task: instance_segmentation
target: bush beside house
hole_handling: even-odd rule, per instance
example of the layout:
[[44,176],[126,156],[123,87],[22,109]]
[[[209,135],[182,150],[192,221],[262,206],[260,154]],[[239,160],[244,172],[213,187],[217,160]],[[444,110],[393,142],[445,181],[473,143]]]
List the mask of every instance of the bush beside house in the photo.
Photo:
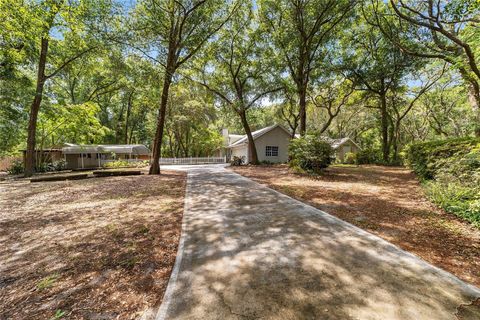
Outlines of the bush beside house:
[[357,154],[355,153],[350,152],[345,154],[344,161],[345,164],[357,164]]
[[140,168],[148,166],[150,162],[148,160],[131,162],[124,160],[117,160],[115,161],[108,162],[103,165],[104,168],[116,169],[114,168]]
[[291,140],[289,147],[289,156],[290,160],[289,163],[292,168],[299,171],[310,172],[317,172],[329,166],[332,162],[333,150],[330,144],[322,140],[315,136],[306,136]]
[[407,147],[405,154],[407,163],[412,170],[417,174],[424,183],[427,194],[431,200],[448,212],[453,213],[465,219],[480,228],[480,138],[463,138],[461,139],[452,139],[413,144]]

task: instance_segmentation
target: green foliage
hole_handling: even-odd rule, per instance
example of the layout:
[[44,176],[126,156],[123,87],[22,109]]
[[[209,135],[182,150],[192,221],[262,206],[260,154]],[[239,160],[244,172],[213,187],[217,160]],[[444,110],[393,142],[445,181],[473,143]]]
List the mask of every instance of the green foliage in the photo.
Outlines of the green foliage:
[[54,315],[50,320],[57,320],[63,318],[65,316],[66,312],[60,309],[57,309]]
[[48,162],[43,162],[36,164],[36,171],[39,172],[48,172],[61,171],[66,169],[67,163],[63,160],[58,160],[60,161]]
[[[426,192],[430,199],[446,211],[461,217],[470,222],[475,226],[480,227],[480,184],[468,186],[455,179],[454,181],[446,181],[442,180],[438,181],[429,181],[425,183]],[[479,178],[476,182],[480,182]]]
[[356,153],[348,152],[350,153],[346,153],[344,157],[344,163],[347,164],[356,164],[357,162],[357,157]]
[[24,166],[23,161],[19,160],[14,160],[10,167],[7,170],[8,173],[12,175],[16,175],[21,174],[24,172]]
[[42,110],[39,116],[37,131],[37,138],[40,149],[46,145],[60,145],[63,143],[76,143],[83,144],[100,143],[102,139],[110,130],[101,124],[98,118],[98,114],[100,110],[99,106],[95,103],[91,102],[81,104],[61,105],[54,104],[47,106]]
[[167,107],[167,115],[165,131],[168,138],[164,140],[164,147],[161,154],[165,157],[188,157],[192,156],[196,157],[209,156],[223,144],[223,138],[220,132],[212,125],[217,119],[216,110],[211,99],[203,88],[194,88],[183,85],[174,85],[170,91],[170,98]]
[[54,284],[57,280],[59,276],[58,274],[53,274],[51,275],[46,277],[37,283],[37,286],[38,290],[43,290],[48,288],[54,285]]
[[290,166],[296,169],[300,169],[309,172],[317,172],[329,166],[332,162],[333,150],[330,145],[330,144],[313,135],[307,135],[307,136],[298,138],[292,140],[289,146],[289,150]]
[[[50,162],[46,161],[39,163],[36,164],[36,172],[48,172],[61,171],[66,169],[66,167],[67,163],[63,160],[58,160],[60,161],[56,161]],[[12,164],[7,170],[8,173],[13,175],[22,174],[24,171],[24,166],[23,161],[19,160],[14,160]]]
[[406,149],[407,162],[412,169],[420,178],[424,180],[427,193],[431,200],[448,212],[454,213],[475,225],[480,227],[480,138],[464,138],[456,139],[442,140],[413,144]]
[[357,164],[378,164],[382,163],[381,156],[381,151],[378,149],[367,148],[360,150],[357,154]]
[[452,139],[431,141],[427,142],[410,144],[405,150],[407,165],[422,179],[434,179],[440,171],[457,175],[467,173],[479,167],[480,161],[477,157],[479,156],[480,152],[477,151],[480,145],[480,138],[460,138],[458,139]]
[[103,165],[103,167],[108,168],[123,168],[127,167],[134,168],[141,168],[149,165],[149,160],[132,162],[121,160],[117,160],[115,161],[108,162]]

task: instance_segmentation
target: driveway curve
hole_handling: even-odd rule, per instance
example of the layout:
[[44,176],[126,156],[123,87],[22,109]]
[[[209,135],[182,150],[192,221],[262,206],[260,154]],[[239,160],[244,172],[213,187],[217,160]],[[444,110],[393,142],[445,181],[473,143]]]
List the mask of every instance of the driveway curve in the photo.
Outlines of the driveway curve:
[[377,319],[381,320],[412,319],[480,319],[480,311],[474,301],[480,297],[480,290],[377,237],[328,214],[220,167],[205,166],[189,169],[182,232],[177,259],[164,299],[156,319]]

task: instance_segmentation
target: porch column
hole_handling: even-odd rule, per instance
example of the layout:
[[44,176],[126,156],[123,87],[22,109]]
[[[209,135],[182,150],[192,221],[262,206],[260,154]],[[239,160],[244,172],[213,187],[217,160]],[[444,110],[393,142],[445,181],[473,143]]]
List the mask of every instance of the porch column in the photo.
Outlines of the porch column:
[[81,159],[82,169],[84,169],[84,162],[83,153],[81,153]]

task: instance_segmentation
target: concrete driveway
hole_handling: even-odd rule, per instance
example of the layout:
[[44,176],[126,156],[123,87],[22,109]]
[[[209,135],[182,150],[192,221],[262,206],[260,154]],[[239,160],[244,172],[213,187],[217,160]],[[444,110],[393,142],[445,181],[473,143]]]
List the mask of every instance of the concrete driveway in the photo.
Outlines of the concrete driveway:
[[480,310],[471,303],[480,296],[480,290],[375,236],[303,203],[295,200],[218,166],[189,168],[182,236],[176,263],[157,319],[380,319],[384,320],[407,319],[480,319]]

